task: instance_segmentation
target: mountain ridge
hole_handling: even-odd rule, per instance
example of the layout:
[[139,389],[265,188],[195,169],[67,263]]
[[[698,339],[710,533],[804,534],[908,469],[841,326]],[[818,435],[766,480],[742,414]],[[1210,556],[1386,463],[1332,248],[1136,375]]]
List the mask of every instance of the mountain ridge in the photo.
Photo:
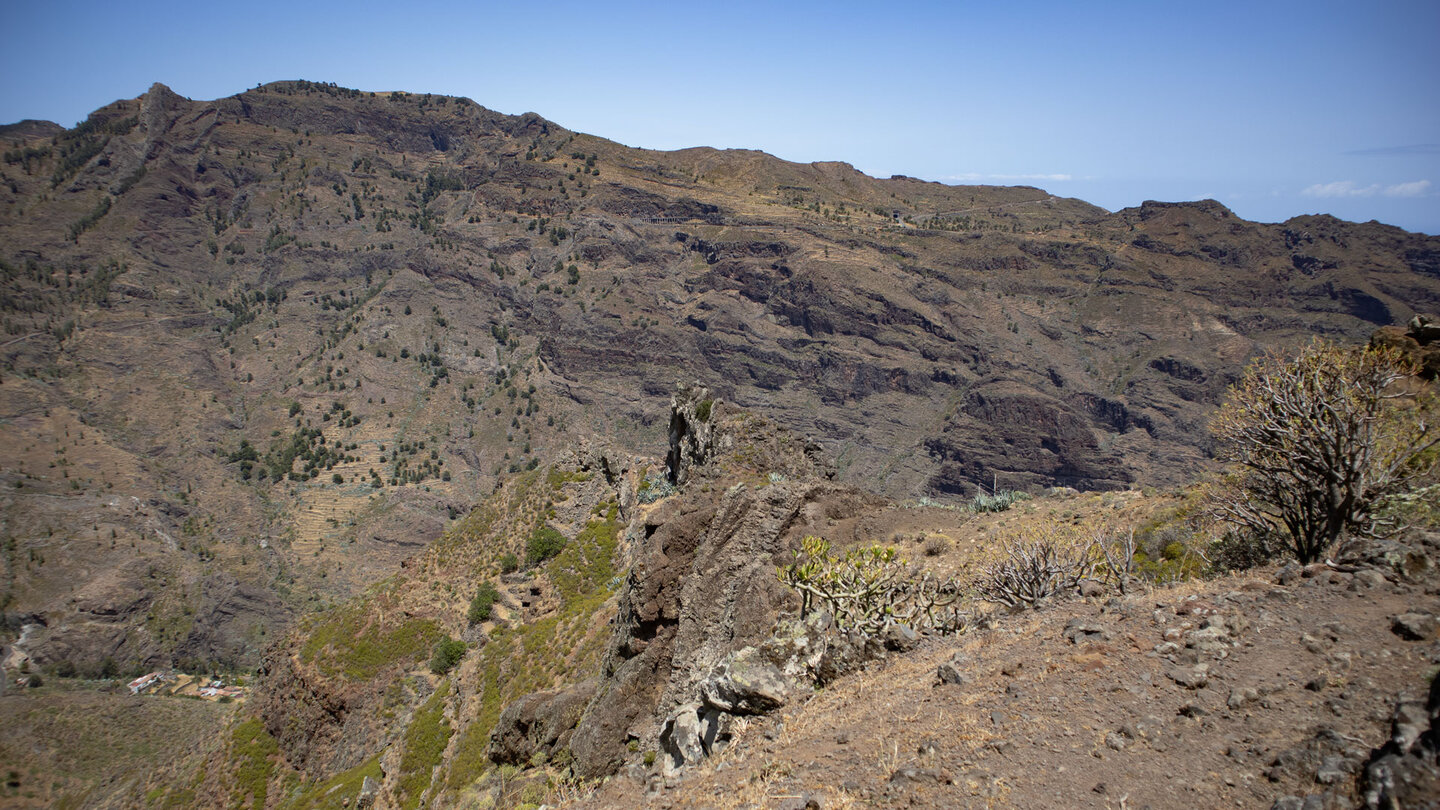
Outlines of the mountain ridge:
[[1031,187],[953,186],[910,178],[872,179],[837,161],[797,165],[752,150],[639,150],[568,130],[535,114],[503,116],[462,98],[277,82],[214,101],[190,101],[163,87],[105,106],[72,130],[8,129],[0,209],[4,326],[1,407],[8,424],[2,510],[15,547],[7,569],[7,616],[45,620],[36,661],[149,666],[180,660],[250,666],[276,629],[389,573],[509,475],[543,463],[591,433],[654,456],[673,385],[694,380],[832,451],[842,480],[895,497],[966,498],[989,487],[1111,489],[1182,482],[1205,466],[1207,412],[1252,354],[1322,334],[1360,342],[1376,327],[1440,308],[1439,240],[1383,226],[1304,216],[1276,225],[1245,222],[1216,202],[1147,203],[1112,213]]

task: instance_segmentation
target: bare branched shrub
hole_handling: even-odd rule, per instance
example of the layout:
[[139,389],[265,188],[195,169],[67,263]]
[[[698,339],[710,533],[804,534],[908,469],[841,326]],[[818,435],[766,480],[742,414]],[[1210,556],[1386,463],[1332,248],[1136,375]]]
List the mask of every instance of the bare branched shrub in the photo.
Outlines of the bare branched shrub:
[[1252,364],[1231,391],[1212,424],[1219,459],[1231,463],[1230,472],[1219,489],[1213,505],[1216,516],[1258,536],[1285,535],[1299,562],[1307,564],[1318,559],[1344,535],[1363,537],[1383,534],[1388,527],[1379,506],[1388,498],[1417,488],[1435,465],[1435,453],[1430,452],[1440,441],[1434,395],[1416,395],[1408,383],[1417,369],[1395,350],[1384,348],[1351,350],[1317,339],[1293,358],[1271,355]]
[[928,571],[913,569],[890,547],[876,545],[853,549],[838,557],[831,555],[829,542],[812,535],[804,539],[791,564],[779,568],[777,574],[781,582],[797,590],[802,595],[802,617],[818,608],[830,611],[839,627],[876,635],[889,624],[903,624],[915,629],[933,629],[942,633],[963,632],[968,622],[967,615],[958,606],[963,591],[953,579],[938,577]]
[[1004,540],[999,558],[982,568],[979,583],[979,594],[982,599],[1011,608],[1032,607],[1043,600],[1063,591],[1076,588],[1081,580],[1091,577],[1103,558],[1092,539],[1064,529],[1055,521],[1037,521],[1030,524],[1016,536]]
[[1129,593],[1130,587],[1138,578],[1136,574],[1136,554],[1138,547],[1135,526],[1123,528],[1102,527],[1095,530],[1092,541],[1093,547],[1100,557],[1096,572],[1102,580],[1112,585],[1122,595]]

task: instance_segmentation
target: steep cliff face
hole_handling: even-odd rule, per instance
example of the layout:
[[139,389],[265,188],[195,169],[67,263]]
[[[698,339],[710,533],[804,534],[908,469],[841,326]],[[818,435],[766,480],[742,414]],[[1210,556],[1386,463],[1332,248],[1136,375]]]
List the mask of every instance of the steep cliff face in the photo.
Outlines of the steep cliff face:
[[832,482],[830,465],[818,448],[746,412],[736,413],[701,386],[683,389],[672,400],[669,476],[686,483],[683,495],[668,501],[632,526],[636,544],[596,688],[569,741],[576,773],[587,779],[612,774],[635,745],[655,751],[663,718],[678,705],[697,699],[702,680],[729,654],[769,638],[781,614],[794,612],[794,595],[775,578],[776,567],[787,562],[806,530],[828,518],[847,517],[882,502],[873,496]]

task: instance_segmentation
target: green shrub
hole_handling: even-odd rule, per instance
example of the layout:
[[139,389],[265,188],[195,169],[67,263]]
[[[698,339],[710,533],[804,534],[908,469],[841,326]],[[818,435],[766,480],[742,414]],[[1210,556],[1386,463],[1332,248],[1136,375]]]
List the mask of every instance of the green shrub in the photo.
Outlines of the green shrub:
[[527,563],[533,566],[537,565],[559,554],[565,547],[568,541],[562,534],[550,526],[546,525],[537,529],[527,541]]
[[1197,534],[1184,514],[1172,511],[1160,514],[1135,530],[1137,549],[1134,556],[1135,574],[1155,584],[1174,582],[1201,576],[1208,566],[1204,554],[1208,540]]
[[914,629],[932,629],[942,634],[963,632],[969,618],[957,606],[963,593],[955,579],[942,579],[927,571],[919,572],[911,569],[892,547],[877,545],[853,548],[841,556],[832,556],[830,544],[818,536],[808,536],[802,539],[801,549],[793,553],[792,563],[777,569],[778,580],[801,593],[801,618],[819,607],[829,611],[840,628],[856,630],[873,637],[900,616]]
[[1301,565],[1321,560],[1342,537],[1377,537],[1390,530],[1382,513],[1385,500],[1428,484],[1437,460],[1432,451],[1440,445],[1440,433],[1432,416],[1440,406],[1432,391],[1401,399],[1399,395],[1420,370],[1398,350],[1382,347],[1353,349],[1316,338],[1294,358],[1274,353],[1253,363],[1229,392],[1212,423],[1216,458],[1229,464],[1226,476],[1213,492],[1211,510],[1215,517],[1258,534],[1284,535]]
[[430,660],[429,665],[431,672],[437,675],[444,675],[454,668],[464,656],[467,650],[466,644],[462,641],[446,637],[435,643],[433,654]]
[[404,751],[398,770],[397,785],[401,809],[412,810],[418,807],[425,790],[430,785],[435,766],[439,764],[453,731],[444,715],[445,701],[450,689],[449,683],[445,682],[430,697],[416,713],[404,736]]
[[477,624],[490,618],[494,603],[499,600],[500,594],[488,581],[480,586],[470,604],[468,615],[469,624]]
[[508,574],[513,573],[519,569],[519,560],[515,554],[507,552],[500,559],[500,565],[502,573]]
[[278,742],[266,731],[260,718],[251,718],[234,727],[231,737],[230,758],[240,764],[234,773],[234,789],[232,795],[232,805],[243,806],[245,800],[249,798],[251,810],[263,810],[266,806],[269,783],[275,767],[274,760],[279,751]]

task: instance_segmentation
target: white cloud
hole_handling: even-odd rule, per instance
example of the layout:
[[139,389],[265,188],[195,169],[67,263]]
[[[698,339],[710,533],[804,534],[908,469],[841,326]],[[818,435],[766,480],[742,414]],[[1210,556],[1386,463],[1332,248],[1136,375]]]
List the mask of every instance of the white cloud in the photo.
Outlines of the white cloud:
[[1377,184],[1363,186],[1348,180],[1319,184],[1314,184],[1302,190],[1301,195],[1322,198],[1370,197],[1378,195],[1394,197],[1415,197],[1426,196],[1432,184],[1427,179],[1384,186]]
[[982,173],[965,173],[943,177],[944,180],[969,182],[986,181],[1042,181],[1061,182],[1073,180],[1073,175],[1064,173],[1046,174],[1004,174]]
[[1371,197],[1381,189],[1377,184],[1362,187],[1352,181],[1337,181],[1323,184],[1314,184],[1304,189],[1301,193],[1306,196],[1326,198],[1351,197]]
[[1417,197],[1426,195],[1431,185],[1430,181],[1426,180],[1420,180],[1411,182],[1397,184],[1387,187],[1383,192],[1386,196],[1395,197]]

